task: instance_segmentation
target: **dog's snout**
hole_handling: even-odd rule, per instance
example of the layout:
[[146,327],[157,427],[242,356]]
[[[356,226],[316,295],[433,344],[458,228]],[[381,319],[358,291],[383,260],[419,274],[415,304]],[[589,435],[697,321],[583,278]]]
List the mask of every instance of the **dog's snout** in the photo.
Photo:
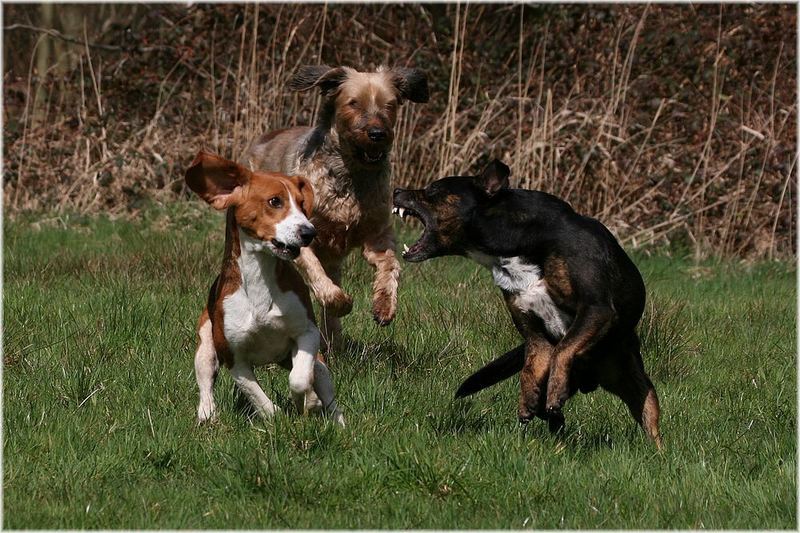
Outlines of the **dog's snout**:
[[379,142],[385,140],[387,137],[387,133],[385,129],[377,127],[371,127],[367,132],[369,139],[375,142]]
[[299,230],[299,236],[301,240],[303,246],[307,246],[310,244],[317,234],[316,230],[313,226],[307,225],[309,226],[302,226]]
[[395,188],[393,194],[393,201],[395,202],[404,200],[409,200],[413,198],[415,191],[407,189]]

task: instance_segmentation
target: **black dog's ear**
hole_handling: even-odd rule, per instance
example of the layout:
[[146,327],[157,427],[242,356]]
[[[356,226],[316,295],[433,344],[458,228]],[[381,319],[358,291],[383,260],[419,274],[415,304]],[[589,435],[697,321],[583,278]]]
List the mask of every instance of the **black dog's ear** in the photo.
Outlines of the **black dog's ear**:
[[315,87],[319,87],[323,95],[327,96],[335,92],[348,75],[342,67],[333,68],[326,65],[306,65],[301,67],[288,83],[289,89],[296,91],[306,91]]
[[394,84],[397,89],[399,94],[403,99],[407,99],[416,103],[424,103],[429,101],[429,93],[427,77],[426,73],[422,70],[414,68],[395,67],[390,70]]
[[499,191],[509,187],[509,182],[510,168],[498,159],[495,159],[485,168],[481,175],[476,178],[478,185],[485,191],[488,196],[493,196]]

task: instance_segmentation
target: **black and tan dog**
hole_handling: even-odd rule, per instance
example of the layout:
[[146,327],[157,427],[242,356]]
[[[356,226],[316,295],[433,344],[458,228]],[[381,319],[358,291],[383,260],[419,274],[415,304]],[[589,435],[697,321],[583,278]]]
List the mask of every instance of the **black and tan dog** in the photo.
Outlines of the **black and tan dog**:
[[421,238],[402,255],[410,263],[446,255],[466,255],[489,268],[515,323],[526,342],[493,361],[467,379],[455,394],[464,397],[521,372],[520,420],[527,423],[534,415],[547,420],[553,432],[564,426],[562,409],[566,400],[578,391],[589,392],[600,386],[620,397],[660,449],[658,398],[652,383],[644,370],[636,327],[645,306],[645,288],[640,273],[610,232],[597,220],[579,215],[565,202],[544,192],[508,189],[509,168],[499,161],[492,162],[480,176],[458,176],[442,178],[422,190],[394,190],[394,212],[404,218],[411,216],[420,220],[425,227]]

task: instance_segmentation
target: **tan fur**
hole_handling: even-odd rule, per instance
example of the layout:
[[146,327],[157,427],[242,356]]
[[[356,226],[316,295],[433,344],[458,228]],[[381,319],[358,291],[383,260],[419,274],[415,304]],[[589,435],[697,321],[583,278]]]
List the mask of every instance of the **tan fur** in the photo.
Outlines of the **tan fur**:
[[[402,99],[398,84],[399,71],[380,69],[376,72],[358,72],[345,66],[335,70],[343,80],[325,99],[319,122],[313,127],[297,127],[269,133],[254,141],[242,157],[244,163],[255,168],[305,176],[312,184],[315,196],[315,209],[311,220],[318,233],[310,249],[304,248],[296,262],[299,270],[323,308],[324,327],[323,334],[328,348],[340,330],[338,317],[350,312],[353,300],[338,286],[341,263],[353,248],[362,248],[364,257],[376,270],[373,292],[373,314],[378,324],[385,325],[394,319],[397,303],[397,289],[400,267],[394,252],[395,239],[391,222],[391,193],[389,156],[398,107]],[[366,163],[358,154],[365,150],[386,154],[378,163]],[[378,143],[368,137],[369,128],[382,128],[387,136]],[[414,101],[427,101],[427,85],[423,98]]]

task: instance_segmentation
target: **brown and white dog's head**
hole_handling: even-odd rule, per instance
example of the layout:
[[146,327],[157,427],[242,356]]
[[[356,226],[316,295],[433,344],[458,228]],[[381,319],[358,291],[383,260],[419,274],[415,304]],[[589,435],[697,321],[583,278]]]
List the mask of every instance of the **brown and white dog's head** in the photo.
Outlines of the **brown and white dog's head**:
[[380,67],[374,72],[360,72],[348,67],[330,67],[326,65],[301,67],[288,84],[292,90],[305,91],[315,87],[319,88],[325,100],[323,114],[338,135],[342,151],[366,166],[379,165],[386,160],[394,139],[394,129],[399,105],[405,100],[420,103],[427,102],[429,97],[427,79],[424,71],[412,68],[390,68]]
[[233,162],[201,150],[185,173],[185,180],[188,186],[204,200],[218,210],[233,208],[236,222],[247,238],[249,246],[256,250],[267,251],[282,259],[291,260],[299,255],[301,247],[309,245],[316,234],[316,230],[309,220],[313,206],[313,194],[311,185],[302,176],[291,176],[270,172],[253,172]]

